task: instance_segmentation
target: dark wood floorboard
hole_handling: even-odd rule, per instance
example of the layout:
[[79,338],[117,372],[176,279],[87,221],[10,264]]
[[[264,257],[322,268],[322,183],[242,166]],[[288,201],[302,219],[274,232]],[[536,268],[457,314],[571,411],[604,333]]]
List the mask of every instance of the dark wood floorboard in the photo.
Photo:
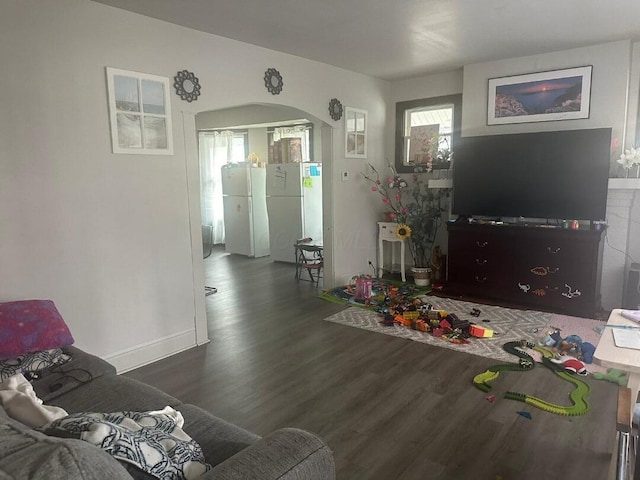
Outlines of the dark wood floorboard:
[[[217,247],[205,262],[207,286],[217,287],[219,293],[206,297],[210,343],[127,373],[128,377],[139,379],[261,435],[288,425],[307,429],[321,436],[333,449],[339,480],[377,479],[508,480],[605,480],[615,441],[615,417],[617,385],[591,379],[590,411],[582,417],[560,417],[501,397],[508,390],[522,392],[567,406],[571,386],[542,367],[526,373],[504,373],[494,384],[495,404],[486,400],[486,394],[472,387],[471,378],[497,361],[416,342],[321,321],[344,307],[318,299],[316,287],[309,283],[295,284],[293,265],[227,254]],[[519,416],[518,410],[531,412],[532,420]]]

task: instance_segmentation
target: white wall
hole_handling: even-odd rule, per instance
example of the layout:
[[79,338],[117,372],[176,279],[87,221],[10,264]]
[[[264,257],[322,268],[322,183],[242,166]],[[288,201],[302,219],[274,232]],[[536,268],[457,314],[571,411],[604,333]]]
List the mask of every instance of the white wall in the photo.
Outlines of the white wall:
[[286,122],[306,118],[305,113],[295,108],[276,106],[278,105],[244,105],[242,106],[211,111],[202,112],[197,115],[196,124],[198,130],[205,129],[223,128],[261,124],[270,124],[276,122]]
[[[468,65],[464,67],[464,74],[462,131],[464,136],[477,135],[563,130],[605,127],[613,127],[612,137],[622,139],[626,119],[627,87],[630,65],[631,41],[625,41],[512,59]],[[488,79],[513,75],[582,66],[593,65],[592,73],[590,115],[589,119],[487,126],[487,109]]]
[[[60,0],[53,2],[18,0],[4,2],[0,22],[0,56],[3,73],[0,77],[0,222],[0,301],[44,297],[55,301],[72,330],[78,346],[114,361],[121,371],[192,346],[206,340],[199,218],[197,164],[194,113],[256,103],[296,106],[336,128],[332,147],[333,173],[353,167],[354,161],[344,159],[343,122],[334,122],[328,115],[328,100],[337,96],[344,104],[369,110],[370,156],[377,159],[383,155],[387,83],[333,67],[180,27],[85,0]],[[172,78],[178,70],[187,69],[199,76],[203,93],[196,103],[187,103],[172,94],[175,155],[170,156],[116,155],[111,154],[107,107],[105,65]],[[369,200],[355,195],[350,184],[332,179],[335,227],[328,232],[335,247],[333,255],[337,281],[345,281],[366,262],[367,253],[354,238],[351,232],[367,230],[371,207]],[[271,66],[284,76],[284,91],[275,98],[264,87],[263,74]]]

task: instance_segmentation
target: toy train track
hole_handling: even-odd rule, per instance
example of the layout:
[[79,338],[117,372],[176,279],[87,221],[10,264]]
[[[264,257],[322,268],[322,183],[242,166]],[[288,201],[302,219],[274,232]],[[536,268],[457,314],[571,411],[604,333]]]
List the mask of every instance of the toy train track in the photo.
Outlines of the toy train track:
[[530,371],[536,366],[532,357],[523,350],[523,348],[531,348],[543,354],[542,363],[549,368],[560,378],[573,384],[575,387],[570,394],[572,405],[568,406],[560,406],[535,397],[520,393],[508,391],[503,396],[508,399],[520,401],[545,411],[559,415],[574,416],[585,414],[589,408],[586,398],[590,391],[589,384],[567,373],[557,365],[549,360],[554,356],[548,349],[537,346],[532,343],[523,340],[508,342],[503,345],[503,349],[509,353],[519,358],[518,364],[501,364],[493,366],[474,377],[473,382],[476,387],[485,392],[489,392],[491,388],[490,383],[499,377],[501,371]]

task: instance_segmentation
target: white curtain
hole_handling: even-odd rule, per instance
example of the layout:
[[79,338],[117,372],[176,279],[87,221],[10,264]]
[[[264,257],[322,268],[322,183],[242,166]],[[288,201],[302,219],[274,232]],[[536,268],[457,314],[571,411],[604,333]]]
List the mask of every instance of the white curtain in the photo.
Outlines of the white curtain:
[[[231,162],[232,156],[232,146],[233,132],[224,131],[222,132],[199,132],[199,141],[200,170],[201,188],[201,210],[202,220],[203,230],[203,242],[205,246],[211,243],[215,244],[224,243],[225,239],[221,175],[221,166]],[[212,229],[213,235],[212,241],[208,238]]]

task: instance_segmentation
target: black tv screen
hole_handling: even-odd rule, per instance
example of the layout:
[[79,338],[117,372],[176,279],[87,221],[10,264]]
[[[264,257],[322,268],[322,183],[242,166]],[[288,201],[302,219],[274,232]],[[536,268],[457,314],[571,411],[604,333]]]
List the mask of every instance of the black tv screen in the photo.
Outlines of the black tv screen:
[[454,149],[453,194],[452,212],[460,216],[515,217],[550,219],[604,220],[605,216],[610,160],[611,128],[606,128],[468,137],[460,138]]

